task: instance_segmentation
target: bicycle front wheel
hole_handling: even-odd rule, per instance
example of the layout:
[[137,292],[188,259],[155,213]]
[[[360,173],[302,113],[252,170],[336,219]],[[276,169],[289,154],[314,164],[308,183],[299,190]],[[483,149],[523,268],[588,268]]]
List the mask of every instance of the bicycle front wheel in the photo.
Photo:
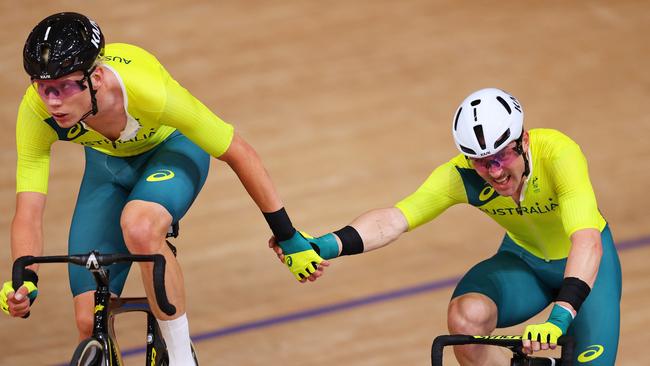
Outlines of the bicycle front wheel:
[[104,351],[102,343],[94,338],[87,338],[80,343],[73,354],[70,364],[70,366],[100,366],[104,365]]

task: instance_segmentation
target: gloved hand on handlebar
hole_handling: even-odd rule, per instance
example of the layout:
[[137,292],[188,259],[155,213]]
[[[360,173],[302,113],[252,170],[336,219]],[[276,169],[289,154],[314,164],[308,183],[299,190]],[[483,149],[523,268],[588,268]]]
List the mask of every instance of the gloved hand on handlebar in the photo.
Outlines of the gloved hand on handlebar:
[[528,325],[525,329],[523,336],[523,351],[529,354],[537,350],[555,349],[558,342],[558,338],[566,333],[570,324],[573,319],[573,315],[570,310],[560,305],[555,304],[547,321],[541,324]]
[[25,280],[17,292],[12,286],[12,282],[8,281],[4,283],[0,292],[0,308],[4,313],[13,317],[19,317],[26,318],[29,313],[31,305],[33,304],[38,294],[37,284],[38,282],[38,277],[36,273],[29,269],[25,269]]

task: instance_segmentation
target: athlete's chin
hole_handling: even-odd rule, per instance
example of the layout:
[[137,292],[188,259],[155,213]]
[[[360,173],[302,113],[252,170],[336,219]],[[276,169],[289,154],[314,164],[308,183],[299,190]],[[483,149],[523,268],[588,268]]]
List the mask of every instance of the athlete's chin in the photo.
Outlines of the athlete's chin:
[[54,117],[54,119],[58,126],[62,128],[69,128],[73,127],[76,123],[78,121],[73,118],[73,117],[69,115],[65,115],[65,116]]
[[501,190],[495,189],[496,192],[501,196],[505,197],[509,197],[513,195],[515,193],[511,190]]
[[492,187],[499,195],[507,197],[511,196],[515,193],[516,187],[512,184],[507,184],[503,185],[497,184],[491,184]]

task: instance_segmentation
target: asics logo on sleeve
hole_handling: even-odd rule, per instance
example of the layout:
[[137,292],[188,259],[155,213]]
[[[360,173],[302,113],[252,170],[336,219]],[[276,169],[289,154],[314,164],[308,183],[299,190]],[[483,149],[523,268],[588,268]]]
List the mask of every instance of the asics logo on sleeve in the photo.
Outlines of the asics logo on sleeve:
[[171,179],[175,176],[174,172],[170,170],[160,170],[150,175],[146,178],[146,181],[150,182],[154,182],[163,181]]
[[601,345],[592,345],[588,347],[587,346],[587,350],[583,352],[578,356],[577,360],[581,363],[586,363],[594,360],[600,356],[604,351],[604,347]]

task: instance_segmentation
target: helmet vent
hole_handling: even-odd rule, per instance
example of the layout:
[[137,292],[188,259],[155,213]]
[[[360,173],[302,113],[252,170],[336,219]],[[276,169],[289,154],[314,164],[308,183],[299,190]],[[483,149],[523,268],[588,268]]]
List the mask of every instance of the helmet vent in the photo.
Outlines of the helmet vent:
[[508,113],[509,114],[513,113],[510,107],[506,101],[502,98],[500,96],[496,96],[496,99],[501,103]]
[[[475,100],[474,100],[469,104],[473,107],[474,107],[481,103],[481,100],[479,99]],[[473,109],[474,121],[476,122],[478,121],[477,116],[477,109],[475,108]]]
[[41,55],[40,56],[41,63],[46,66],[48,62],[50,57],[50,47],[47,45],[43,45],[40,50]]
[[462,109],[462,107],[460,107],[455,117],[454,128],[454,130],[457,130],[457,126],[458,122]]
[[502,145],[510,136],[510,129],[508,128],[502,135],[500,138],[495,141],[494,145],[494,149],[498,149],[498,147]]
[[473,150],[464,146],[460,145],[459,146],[461,150],[462,151],[467,154],[476,155],[476,152]]
[[475,125],[473,129],[479,144],[482,150],[483,148],[483,151],[486,147],[484,134],[482,125]]

